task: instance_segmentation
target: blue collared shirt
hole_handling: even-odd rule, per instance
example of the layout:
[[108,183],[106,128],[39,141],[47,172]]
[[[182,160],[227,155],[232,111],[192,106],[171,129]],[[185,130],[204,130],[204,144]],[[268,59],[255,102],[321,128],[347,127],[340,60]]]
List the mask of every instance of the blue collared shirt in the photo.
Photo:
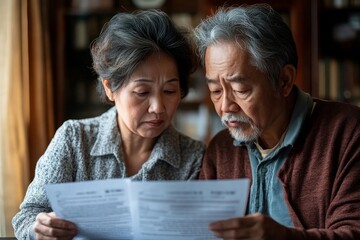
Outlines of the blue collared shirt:
[[283,137],[283,141],[278,144],[270,153],[263,158],[255,144],[256,143],[242,143],[234,140],[234,145],[244,145],[247,147],[251,164],[252,172],[252,183],[251,187],[248,207],[247,211],[249,214],[259,212],[271,216],[274,220],[283,225],[291,228],[293,225],[288,209],[285,202],[282,185],[277,176],[279,170],[285,161],[296,140],[300,133],[303,124],[308,114],[310,114],[312,109],[313,103],[312,98],[307,94],[294,87],[297,94],[295,106],[287,131]]

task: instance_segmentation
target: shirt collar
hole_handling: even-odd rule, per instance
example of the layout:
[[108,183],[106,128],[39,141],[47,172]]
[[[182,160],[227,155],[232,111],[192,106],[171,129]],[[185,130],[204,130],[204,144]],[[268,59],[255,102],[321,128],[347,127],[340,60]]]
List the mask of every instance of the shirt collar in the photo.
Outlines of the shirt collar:
[[152,152],[149,159],[149,162],[154,161],[159,159],[167,162],[173,166],[175,167],[179,167],[180,165],[181,158],[180,157],[180,146],[179,135],[177,131],[171,126],[165,130],[160,136],[156,143]]
[[284,146],[290,145],[293,146],[296,140],[296,139],[300,133],[302,127],[306,120],[309,115],[311,115],[313,105],[313,101],[310,95],[302,91],[296,86],[294,86],[294,90],[296,93],[296,102],[294,108],[288,128],[283,143]]
[[91,151],[91,156],[101,156],[105,155],[114,154],[117,159],[121,159],[121,155],[122,149],[120,133],[118,128],[117,119],[117,112],[115,107],[113,107],[101,116],[100,115],[99,123],[99,127],[96,141]]
[[[96,156],[100,156],[112,154],[119,160],[123,158],[121,138],[121,134],[118,127],[117,120],[117,112],[115,106],[107,112],[102,115],[99,124],[99,128],[98,132],[97,139],[91,151],[91,155]],[[180,156],[180,146],[179,135],[177,131],[171,126],[165,130],[159,137],[150,156],[147,164],[151,164],[157,160],[162,160],[167,162],[175,167],[179,167],[181,159]]]

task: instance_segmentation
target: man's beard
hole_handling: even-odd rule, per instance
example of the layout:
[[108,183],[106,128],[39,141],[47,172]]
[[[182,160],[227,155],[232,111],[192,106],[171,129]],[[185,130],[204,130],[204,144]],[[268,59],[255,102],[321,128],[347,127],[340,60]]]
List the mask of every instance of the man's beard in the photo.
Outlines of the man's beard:
[[[227,114],[222,117],[221,120],[223,124],[223,125],[227,127],[232,137],[236,140],[240,142],[252,142],[256,140],[260,137],[262,130],[253,123],[249,117],[231,114]],[[250,134],[245,135],[243,129],[240,127],[230,127],[226,124],[231,121],[234,121],[243,123],[244,124],[248,125],[252,128]]]

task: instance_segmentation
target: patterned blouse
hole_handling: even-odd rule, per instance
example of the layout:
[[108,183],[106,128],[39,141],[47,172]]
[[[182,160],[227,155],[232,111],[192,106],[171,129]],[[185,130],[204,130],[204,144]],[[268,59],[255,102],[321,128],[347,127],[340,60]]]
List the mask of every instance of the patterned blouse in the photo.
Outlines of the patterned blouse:
[[[37,162],[34,179],[29,186],[25,197],[20,206],[20,211],[14,217],[12,222],[15,232],[15,236],[19,239],[33,239],[32,226],[38,213],[52,211],[45,192],[44,185],[50,183],[70,182],[127,177],[121,141],[121,135],[118,128],[116,107],[114,107],[98,117],[78,120],[68,120],[59,128],[44,154]],[[200,168],[206,145],[181,134],[171,126],[158,138],[148,160],[142,166],[138,173],[129,178],[138,181],[155,180],[188,180],[197,178]]]

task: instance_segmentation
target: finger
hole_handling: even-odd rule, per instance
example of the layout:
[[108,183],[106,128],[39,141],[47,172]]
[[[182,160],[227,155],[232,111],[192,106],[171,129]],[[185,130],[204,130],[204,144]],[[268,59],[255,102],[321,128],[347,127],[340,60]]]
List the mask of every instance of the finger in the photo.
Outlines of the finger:
[[257,218],[245,216],[247,217],[239,218],[235,218],[224,220],[214,222],[209,225],[209,227],[211,230],[218,231],[222,231],[230,229],[243,228],[247,228],[252,227],[255,223],[256,225],[256,219]]
[[221,231],[215,231],[213,232],[216,237],[223,239],[229,240],[234,239],[235,240],[247,239],[247,240],[251,239],[252,233],[253,231],[250,229],[242,229],[236,228],[238,229],[232,229]]
[[[241,220],[239,219],[228,219],[230,220],[225,220],[219,221],[212,223],[209,225],[209,229],[213,231],[214,236],[215,236],[218,238],[230,240],[231,239],[235,239],[235,236],[238,235],[237,232],[240,228],[239,225],[241,224]],[[241,236],[237,236],[238,238]]]
[[40,213],[36,218],[36,222],[37,220],[40,224],[54,228],[65,229],[72,230],[77,229],[76,225],[73,223],[69,221],[64,220],[57,217],[56,217],[55,213],[51,212],[52,213]]
[[242,218],[236,218],[230,219],[214,222],[209,225],[209,229],[213,231],[215,236],[221,238],[228,240],[233,239],[251,239],[259,233],[256,233],[257,229],[258,221],[264,217],[260,214],[254,214],[252,215],[248,215]]
[[53,238],[60,239],[62,238],[67,239],[71,239],[77,235],[77,230],[60,229],[49,227],[41,224],[37,222],[33,225],[33,230],[39,237],[36,239],[40,239],[40,235],[41,237],[41,239],[55,239]]
[[54,218],[57,218],[56,214],[54,213],[56,212],[52,212],[48,213],[48,215]]
[[63,220],[54,216],[54,214],[46,213],[41,213],[37,215],[36,220],[33,226],[33,231],[39,235],[39,238],[52,237],[74,237],[77,233],[77,229],[76,225],[68,221]]
[[35,237],[36,240],[71,240],[74,238],[72,237],[52,237],[44,236],[40,234],[36,234]]

